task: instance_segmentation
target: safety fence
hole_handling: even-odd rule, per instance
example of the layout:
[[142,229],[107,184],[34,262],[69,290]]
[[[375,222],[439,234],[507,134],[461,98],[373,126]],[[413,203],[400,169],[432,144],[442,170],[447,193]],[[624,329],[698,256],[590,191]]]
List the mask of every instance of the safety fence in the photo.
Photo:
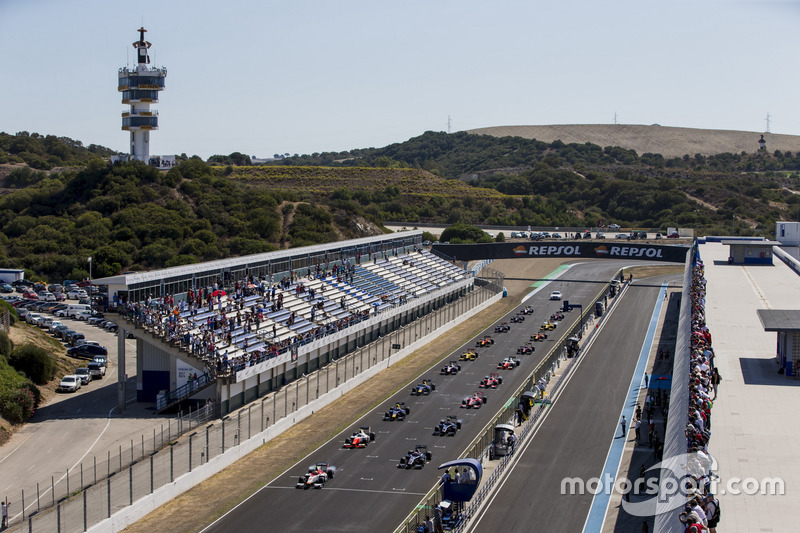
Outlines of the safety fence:
[[[477,459],[482,462],[487,458],[490,446],[494,438],[494,427],[501,423],[515,423],[517,407],[522,400],[522,394],[528,391],[536,392],[537,406],[527,420],[522,423],[518,436],[517,447],[519,447],[529,433],[536,425],[548,404],[540,395],[536,386],[542,380],[549,384],[564,359],[568,361],[567,366],[547,391],[548,397],[553,397],[560,388],[581,355],[580,349],[573,358],[567,356],[567,341],[571,338],[582,338],[586,328],[595,318],[592,312],[596,302],[604,300],[610,283],[603,287],[590,305],[583,307],[580,315],[571,329],[562,335],[545,357],[481,432],[470,444],[460,457]],[[441,502],[443,498],[442,486],[439,484],[430,490],[415,509],[395,531],[395,533],[418,533],[425,520]],[[492,492],[495,483],[504,470],[511,456],[506,455],[501,458],[487,479],[482,480],[481,487],[473,497],[452,531],[459,532],[463,530],[471,517],[481,504],[486,496]],[[620,293],[609,301],[609,307],[619,300]]]
[[[262,438],[265,431],[331,392],[344,391],[346,382],[358,377],[361,382],[378,370],[393,363],[392,355],[478,307],[497,295],[502,288],[503,274],[489,269],[484,269],[475,290],[415,321],[386,334],[377,340],[333,361],[321,369],[304,376],[232,413],[205,426],[181,422],[182,437],[168,429],[166,442],[154,431],[154,442],[162,443],[161,447],[142,445],[141,451],[136,451],[132,440],[130,460],[123,461],[120,453],[119,466],[110,458],[107,462],[85,470],[81,463],[80,482],[76,484],[74,468],[71,488],[68,475],[57,492],[55,480],[52,491],[42,495],[37,484],[34,511],[13,517],[11,524],[18,531],[41,532],[73,532],[84,531],[160,488],[206,464],[211,460],[255,437]],[[148,442],[143,434],[141,442]],[[24,490],[20,499],[27,497]]]

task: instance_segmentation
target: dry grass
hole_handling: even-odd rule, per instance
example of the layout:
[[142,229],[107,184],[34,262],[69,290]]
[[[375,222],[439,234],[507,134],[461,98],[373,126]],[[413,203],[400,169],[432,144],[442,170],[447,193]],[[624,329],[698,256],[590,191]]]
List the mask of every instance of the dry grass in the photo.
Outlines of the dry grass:
[[[502,126],[468,130],[469,133],[490,135],[498,137],[507,136],[517,136],[529,139],[536,139],[548,143],[558,140],[568,143],[577,143],[582,144],[588,142],[602,146],[617,146],[635,150],[638,154],[651,153],[659,153],[666,157],[680,157],[687,154],[691,156],[698,154],[709,155],[728,152],[733,153],[747,152],[752,154],[758,150],[758,140],[761,133],[738,131],[668,127],[653,125],[629,125],[625,124],[609,125],[591,125]],[[800,136],[765,133],[764,137],[767,142],[767,150],[771,153],[777,150],[795,152],[800,151]]]
[[[198,531],[217,518],[348,426],[435,363],[449,355],[453,348],[478,333],[519,304],[521,298],[534,281],[547,275],[561,264],[561,259],[531,260],[511,259],[493,262],[491,268],[502,271],[513,265],[515,280],[505,283],[510,295],[477,316],[473,317],[407,357],[290,429],[228,468],[151,513],[125,530],[130,533],[149,533],[153,531],[186,532]],[[306,443],[302,448],[296,443]]]

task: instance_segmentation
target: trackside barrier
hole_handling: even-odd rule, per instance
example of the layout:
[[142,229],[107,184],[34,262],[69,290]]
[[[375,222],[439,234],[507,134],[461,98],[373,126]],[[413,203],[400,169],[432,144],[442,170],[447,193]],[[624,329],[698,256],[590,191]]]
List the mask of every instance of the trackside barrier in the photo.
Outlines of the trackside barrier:
[[[520,403],[522,393],[526,391],[535,391],[535,384],[542,378],[549,383],[562,360],[566,358],[565,340],[575,335],[582,337],[595,303],[603,299],[609,288],[610,282],[600,290],[591,304],[584,307],[578,321],[567,333],[563,334],[548,354],[510,398],[503,407],[470,444],[460,458],[473,458],[483,462],[487,455],[489,445],[494,437],[494,426],[499,423],[513,423],[515,419],[516,407]],[[441,484],[436,484],[423,498],[413,511],[395,531],[395,533],[416,533],[426,517],[432,515],[432,511],[442,500]],[[481,487],[473,497],[456,527],[451,530],[457,532],[462,531],[483,500],[493,489],[495,483],[504,470],[511,455],[505,455],[499,462],[487,479],[482,480]],[[518,437],[518,448],[531,430],[535,427],[546,407],[546,402],[542,401],[522,425]],[[565,369],[548,390],[548,394],[551,398],[561,387],[565,378],[582,354],[580,350],[577,355],[569,359]],[[609,308],[616,303],[628,287],[627,282],[617,296],[609,301]]]
[[[156,508],[218,472],[300,421],[432,340],[442,327],[453,327],[499,300],[502,293],[502,274],[486,268],[482,278],[476,279],[476,289],[433,312],[386,335],[378,340],[355,351],[222,418],[204,426],[194,426],[190,434],[166,441],[166,447],[139,455],[123,468],[97,478],[89,478],[52,498],[43,496],[31,512],[13,518],[12,531],[72,533],[80,531],[103,532],[120,531]],[[22,501],[30,495],[23,491]]]

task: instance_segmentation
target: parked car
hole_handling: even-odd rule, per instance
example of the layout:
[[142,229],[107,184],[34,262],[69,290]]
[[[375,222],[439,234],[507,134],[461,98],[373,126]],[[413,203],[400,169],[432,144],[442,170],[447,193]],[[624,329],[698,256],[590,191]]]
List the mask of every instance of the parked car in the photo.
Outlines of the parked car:
[[69,332],[65,334],[64,338],[65,342],[71,346],[76,346],[79,340],[85,340],[85,334],[71,330]]
[[33,300],[35,299],[38,300],[38,294],[32,291],[28,290],[27,290],[23,292],[23,298]]
[[81,380],[78,376],[74,375],[65,375],[61,380],[57,389],[58,391],[67,392],[76,392],[81,386]]
[[52,334],[58,326],[65,326],[62,322],[55,320],[51,320],[51,321],[48,325],[48,329]]
[[67,292],[67,297],[70,299],[75,299],[88,298],[88,294],[85,290],[77,288],[78,289],[74,289]]
[[87,344],[70,347],[67,351],[68,356],[80,358],[92,358],[97,355],[107,355],[107,349],[102,346]]
[[87,319],[87,323],[90,325],[100,325],[104,322],[106,321],[106,320],[102,314],[94,313],[93,316]]
[[93,379],[93,375],[91,373],[89,368],[85,367],[75,369],[75,374],[81,381],[81,385],[87,385]]
[[89,311],[84,311],[76,313],[73,317],[73,318],[78,320],[81,321],[86,321],[90,318],[92,317],[93,313]]
[[93,361],[88,364],[87,367],[93,378],[100,379],[105,375],[106,371],[106,365],[98,362]]
[[663,237],[664,236],[660,233],[656,233],[655,238],[655,239],[659,240],[657,239],[662,239]]
[[66,331],[70,330],[71,329],[67,326],[62,324],[51,330],[51,332],[54,336],[58,338],[63,339]]
[[66,300],[66,296],[64,293],[60,292],[55,292],[54,294],[56,302],[57,301],[64,301]]
[[618,230],[622,227],[620,225],[613,223],[615,224],[612,224],[608,225],[608,229],[613,230]]
[[5,283],[1,284],[0,285],[0,292],[5,293],[12,293],[14,292],[14,288],[9,284]]
[[39,314],[30,312],[26,315],[25,319],[27,323],[32,324],[36,324],[40,316]]

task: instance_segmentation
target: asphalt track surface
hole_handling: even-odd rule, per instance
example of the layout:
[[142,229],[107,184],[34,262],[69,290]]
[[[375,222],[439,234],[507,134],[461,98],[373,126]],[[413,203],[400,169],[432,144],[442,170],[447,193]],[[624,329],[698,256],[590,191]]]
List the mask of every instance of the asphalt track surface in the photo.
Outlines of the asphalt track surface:
[[571,379],[557,400],[510,472],[495,494],[488,508],[474,517],[470,531],[479,532],[495,531],[500,523],[505,531],[529,531],[532,524],[557,526],[557,531],[582,531],[592,502],[593,494],[575,495],[561,495],[561,482],[564,477],[577,477],[585,480],[601,476],[611,440],[621,437],[620,416],[659,292],[662,278],[650,278],[645,285],[633,283],[621,301],[607,318],[604,328],[573,373]]
[[[532,355],[519,356],[523,364],[515,370],[503,371],[504,382],[498,389],[486,391],[488,403],[478,410],[459,409],[462,398],[478,390],[481,377],[496,371],[496,364],[508,355],[516,355],[516,351],[562,303],[548,300],[551,291],[560,290],[571,303],[588,305],[620,267],[631,264],[605,260],[575,265],[558,279],[554,280],[512,312],[509,317],[528,304],[536,309],[523,323],[513,324],[509,333],[494,333],[494,324],[477,338],[489,333],[496,343],[488,348],[477,348],[479,356],[475,362],[461,362],[462,370],[455,376],[439,376],[439,363],[414,380],[432,379],[437,388],[430,396],[414,397],[409,394],[410,385],[364,416],[349,428],[270,482],[248,499],[206,528],[205,532],[256,531],[306,532],[311,531],[392,531],[402,522],[440,477],[435,467],[446,461],[457,458],[531,372],[570,325],[578,321],[578,312],[569,313],[547,341],[535,343],[536,350]],[[336,467],[336,476],[320,490],[295,489],[295,484],[309,466],[317,462],[328,462]],[[397,469],[399,459],[417,444],[426,444],[433,455],[433,461],[421,470]],[[344,438],[360,426],[370,426],[377,437],[368,447],[361,449],[343,449]],[[432,428],[448,414],[458,415],[463,421],[463,429],[453,437],[434,437]],[[387,407],[403,400],[412,412],[403,422],[383,422],[382,417]],[[455,359],[467,349],[476,347],[472,338],[444,360]]]

